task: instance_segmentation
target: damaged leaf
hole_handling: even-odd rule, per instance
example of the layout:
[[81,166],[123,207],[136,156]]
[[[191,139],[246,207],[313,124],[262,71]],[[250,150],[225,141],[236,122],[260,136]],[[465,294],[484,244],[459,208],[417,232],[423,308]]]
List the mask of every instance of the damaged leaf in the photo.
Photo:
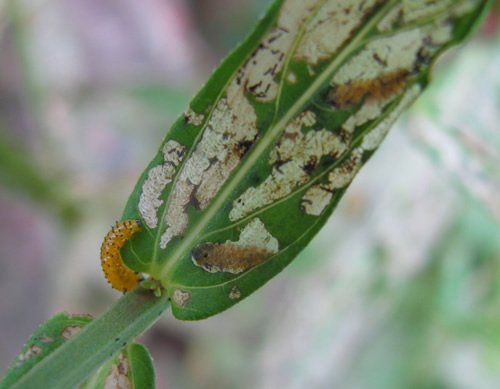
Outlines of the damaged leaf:
[[[71,316],[64,313],[58,313],[41,325],[31,336],[17,357],[10,365],[7,373],[0,383],[0,388],[8,388],[12,386],[24,376],[41,361],[53,352],[81,330],[86,325],[92,321],[92,317],[88,315],[75,315]],[[44,383],[40,381],[40,387],[44,387]]]
[[250,294],[286,267],[325,223],[353,178],[378,147],[401,112],[416,99],[428,83],[431,65],[444,50],[465,38],[486,8],[488,0],[398,1],[363,0],[279,0],[274,2],[255,30],[220,66],[191,103],[186,113],[177,120],[161,144],[159,151],[140,178],[125,208],[123,219],[139,219],[143,226],[125,245],[121,252],[125,264],[135,271],[147,273],[160,282],[172,299],[173,315],[182,320],[202,319],[225,310]]

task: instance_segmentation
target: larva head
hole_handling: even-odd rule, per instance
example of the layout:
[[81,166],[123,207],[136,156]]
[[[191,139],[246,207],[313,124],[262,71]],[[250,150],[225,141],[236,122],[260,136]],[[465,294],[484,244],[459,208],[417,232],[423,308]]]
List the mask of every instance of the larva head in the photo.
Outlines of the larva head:
[[130,233],[130,236],[134,234],[135,232],[139,231],[142,225],[142,223],[140,219],[126,219],[126,220],[119,222],[116,223],[115,226],[116,229],[127,233]]
[[215,244],[210,242],[206,242],[195,247],[191,252],[193,261],[196,265],[201,267],[210,272],[216,272],[221,270],[219,269],[213,269],[214,264],[213,263],[212,258],[214,251]]

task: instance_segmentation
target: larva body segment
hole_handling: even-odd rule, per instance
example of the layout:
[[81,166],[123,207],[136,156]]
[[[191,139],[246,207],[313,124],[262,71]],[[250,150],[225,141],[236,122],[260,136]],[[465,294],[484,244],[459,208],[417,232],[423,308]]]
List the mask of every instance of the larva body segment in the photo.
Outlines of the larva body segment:
[[128,219],[116,223],[111,229],[105,237],[101,247],[101,265],[106,278],[112,287],[124,293],[138,285],[143,278],[141,274],[132,270],[125,266],[121,256],[120,251],[127,240],[141,228],[141,221],[138,219]]

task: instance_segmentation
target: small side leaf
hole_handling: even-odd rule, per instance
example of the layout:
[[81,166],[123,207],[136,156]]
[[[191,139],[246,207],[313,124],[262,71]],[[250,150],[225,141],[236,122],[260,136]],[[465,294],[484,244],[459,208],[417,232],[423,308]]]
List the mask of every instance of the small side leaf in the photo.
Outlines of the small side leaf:
[[155,388],[155,374],[152,359],[149,353],[145,347],[136,343],[130,343],[121,350],[104,364],[88,379],[80,387],[80,389],[117,388],[151,389]]
[[191,103],[189,109],[171,128],[155,157],[140,178],[127,204],[123,219],[141,219],[143,228],[127,242],[121,251],[125,264],[133,270],[148,273],[161,283],[171,297],[174,316],[186,320],[201,319],[222,311],[240,301],[284,269],[308,243],[328,219],[353,178],[376,150],[401,112],[416,99],[428,83],[431,66],[444,50],[464,39],[474,27],[487,5],[487,0],[400,1],[362,0],[276,0],[253,32],[221,65]]
[[[17,357],[11,364],[6,375],[0,383],[2,389],[11,387],[33,367],[77,333],[87,324],[92,321],[92,317],[87,315],[78,315],[70,316],[65,313],[58,313],[45,322],[34,332]],[[44,387],[43,382],[40,382],[40,387]]]
[[[86,316],[69,316],[65,314],[57,314],[34,333],[18,358],[13,363],[6,378],[0,383],[0,388],[24,389],[29,388],[74,388],[86,379],[103,364],[127,346],[132,339],[149,328],[171,305],[167,294],[157,297],[139,286],[128,292],[103,314],[93,320]],[[147,359],[140,355],[142,351],[132,348],[132,361],[129,365],[131,373],[144,378],[146,383],[151,381]],[[134,367],[135,355],[139,355],[139,365]],[[43,343],[48,343],[47,348]]]

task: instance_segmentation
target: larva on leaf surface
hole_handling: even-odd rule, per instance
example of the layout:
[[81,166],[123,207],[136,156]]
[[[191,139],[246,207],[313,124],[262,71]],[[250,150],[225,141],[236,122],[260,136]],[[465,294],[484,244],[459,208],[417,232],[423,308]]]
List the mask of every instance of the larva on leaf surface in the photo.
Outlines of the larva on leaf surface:
[[119,252],[127,240],[141,228],[141,221],[138,219],[128,219],[116,223],[111,229],[105,237],[101,247],[101,263],[104,274],[106,278],[113,288],[125,293],[138,285],[143,278],[141,274],[126,267]]
[[276,0],[245,41],[228,56],[168,131],[151,161],[140,177],[124,209],[123,218],[140,218],[146,230],[126,241],[138,226],[133,220],[116,226],[104,243],[103,264],[108,279],[118,290],[127,290],[137,284],[139,276],[124,266],[120,254],[127,265],[148,275],[151,281],[140,285],[158,295],[164,292],[171,298],[173,315],[180,320],[200,320],[224,311],[255,291],[282,271],[309,243],[334,211],[355,176],[378,148],[399,115],[418,97],[429,82],[432,67],[439,55],[449,47],[462,41],[474,27],[488,5],[488,0],[406,1],[352,0]]
[[192,257],[193,263],[211,273],[222,272],[237,274],[242,272],[261,263],[273,253],[263,248],[255,247],[246,247],[237,245],[230,243],[213,243],[207,242],[198,246],[192,250]]
[[396,94],[403,89],[406,84],[411,73],[404,69],[398,69],[390,73],[385,74],[373,79],[368,79],[354,80],[342,85],[335,85],[332,89],[328,97],[329,103],[340,108],[344,108],[350,105],[359,104],[365,97],[367,102],[381,101],[390,97]]

